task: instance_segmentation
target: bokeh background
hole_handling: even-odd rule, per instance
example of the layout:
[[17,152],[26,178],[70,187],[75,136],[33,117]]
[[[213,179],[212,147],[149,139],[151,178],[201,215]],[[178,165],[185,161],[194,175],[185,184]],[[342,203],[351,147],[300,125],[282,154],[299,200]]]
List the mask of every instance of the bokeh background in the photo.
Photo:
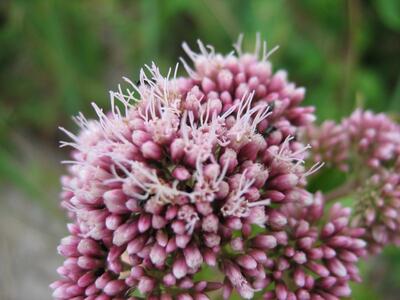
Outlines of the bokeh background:
[[[58,161],[67,157],[67,151],[58,147],[58,141],[63,137],[57,127],[75,128],[70,117],[80,111],[93,117],[89,102],[94,101],[108,108],[108,91],[115,88],[122,76],[127,76],[136,82],[141,65],[155,61],[165,71],[183,55],[180,45],[183,40],[194,46],[197,38],[214,45],[220,52],[229,52],[239,33],[245,33],[245,46],[252,50],[256,32],[260,32],[270,46],[280,45],[280,50],[271,57],[276,68],[287,68],[292,80],[307,88],[307,103],[316,106],[319,121],[326,118],[341,119],[357,106],[388,112],[396,119],[400,111],[400,0],[270,0],[246,1],[198,0],[194,1],[176,0],[161,1],[153,0],[132,1],[102,0],[73,1],[51,0],[0,0],[0,299],[50,299],[49,283],[57,277],[55,269],[63,260],[56,254],[56,246],[60,238],[66,234],[65,225],[66,219],[58,206],[59,178],[63,168]],[[354,286],[354,299],[400,299],[400,250],[392,248],[362,266],[365,282]],[[325,185],[322,179],[312,184],[323,189]]]

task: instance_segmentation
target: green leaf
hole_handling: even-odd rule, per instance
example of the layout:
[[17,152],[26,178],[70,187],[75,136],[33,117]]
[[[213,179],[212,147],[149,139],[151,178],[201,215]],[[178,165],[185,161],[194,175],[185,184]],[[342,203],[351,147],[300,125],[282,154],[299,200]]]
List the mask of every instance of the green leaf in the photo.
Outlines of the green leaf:
[[400,30],[400,1],[396,0],[375,0],[374,3],[378,13],[380,17],[385,24],[387,26],[395,30]]

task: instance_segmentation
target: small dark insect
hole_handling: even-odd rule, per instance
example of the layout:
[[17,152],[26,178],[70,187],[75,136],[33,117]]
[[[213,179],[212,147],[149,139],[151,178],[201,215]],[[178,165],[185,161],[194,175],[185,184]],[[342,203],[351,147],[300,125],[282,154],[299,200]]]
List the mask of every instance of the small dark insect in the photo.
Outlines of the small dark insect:
[[267,135],[269,135],[271,133],[277,130],[278,129],[274,126],[270,126],[265,130],[264,134]]
[[[150,82],[156,83],[156,81],[153,77],[152,79],[146,79],[145,81],[145,85],[149,85],[148,84],[147,82],[152,81]],[[139,80],[137,80],[136,83],[137,86],[140,86],[141,85],[141,81]]]
[[275,101],[271,101],[271,103],[269,103],[269,111],[272,112],[273,112],[273,111],[275,107]]

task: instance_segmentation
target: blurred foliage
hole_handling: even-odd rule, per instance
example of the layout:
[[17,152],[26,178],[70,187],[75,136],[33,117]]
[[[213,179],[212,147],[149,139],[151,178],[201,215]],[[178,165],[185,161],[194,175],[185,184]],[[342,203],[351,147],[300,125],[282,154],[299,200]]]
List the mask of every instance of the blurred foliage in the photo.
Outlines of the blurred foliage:
[[[286,68],[294,82],[307,87],[307,104],[316,105],[319,121],[328,118],[339,119],[351,112],[356,105],[396,115],[400,110],[400,0],[394,0],[266,0],[243,1],[201,0],[196,1],[174,0],[144,0],[138,1],[108,0],[65,1],[59,0],[1,0],[0,8],[0,179],[8,180],[37,199],[46,199],[46,191],[41,186],[56,186],[57,172],[28,155],[29,151],[17,141],[22,135],[34,145],[44,145],[55,150],[61,133],[56,129],[60,125],[71,128],[70,116],[82,111],[91,116],[90,102],[94,100],[104,107],[108,105],[108,90],[114,89],[124,75],[136,82],[141,66],[154,60],[165,71],[183,55],[180,45],[183,40],[194,46],[197,38],[214,45],[219,51],[228,52],[240,32],[246,33],[245,46],[252,50],[256,32],[260,32],[270,46],[280,45],[280,50],[271,57],[276,68]],[[383,259],[395,262],[397,273],[384,284],[400,285],[400,259],[398,251],[389,251]],[[312,183],[315,189],[329,189],[331,185],[343,179],[340,175],[322,174],[319,181]],[[355,299],[373,299],[374,295],[362,287],[356,289]],[[382,294],[386,290],[376,286]],[[323,180],[330,175],[331,181]]]

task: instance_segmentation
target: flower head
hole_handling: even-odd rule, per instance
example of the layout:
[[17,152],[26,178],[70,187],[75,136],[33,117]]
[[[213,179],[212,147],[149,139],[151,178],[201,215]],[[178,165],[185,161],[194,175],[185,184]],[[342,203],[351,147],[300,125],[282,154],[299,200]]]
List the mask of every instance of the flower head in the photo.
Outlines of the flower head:
[[351,174],[349,179],[350,183],[346,192],[355,198],[355,206],[352,224],[366,229],[363,238],[368,242],[368,249],[371,254],[379,252],[386,244],[399,244],[400,228],[399,224],[400,204],[399,183],[400,159],[400,126],[383,113],[375,114],[370,111],[365,111],[358,109],[339,124],[329,121],[324,123],[319,127],[311,124],[306,130],[306,136],[313,147],[313,155],[314,159],[324,158],[330,166],[336,167]]
[[399,171],[395,172],[393,171],[384,170],[375,174],[366,181],[365,185],[360,186],[357,192],[358,200],[355,209],[355,215],[352,223],[357,226],[361,226],[366,229],[366,233],[364,237],[368,243],[368,248],[371,253],[379,253],[385,245],[392,244],[400,246],[400,175]]
[[[194,65],[193,69],[184,61],[189,77],[176,78],[176,69],[164,78],[154,64],[141,71],[138,87],[126,78],[130,88],[111,93],[112,103],[111,112],[105,113],[94,104],[98,120],[87,120],[81,115],[75,118],[82,131],[75,135],[63,129],[73,141],[61,143],[74,148],[68,174],[62,178],[62,204],[74,221],[71,245],[59,247],[66,258],[66,267],[59,272],[63,278],[52,285],[55,299],[69,299],[73,297],[130,297],[140,295],[150,299],[206,299],[209,291],[220,289],[226,299],[234,288],[244,299],[251,299],[255,292],[265,288],[273,279],[280,296],[288,288],[277,274],[285,270],[282,266],[300,260],[318,275],[321,257],[312,259],[308,251],[313,251],[316,242],[324,238],[328,241],[330,237],[319,238],[315,228],[305,232],[303,237],[295,236],[290,244],[301,252],[294,258],[285,255],[284,234],[283,228],[295,226],[296,218],[288,214],[286,205],[304,207],[313,203],[313,196],[305,190],[307,176],[316,171],[319,165],[307,170],[303,164],[309,147],[296,140],[299,129],[313,121],[313,108],[299,106],[304,96],[304,90],[289,82],[285,71],[273,73],[266,48],[262,52],[258,41],[255,53],[243,53],[239,43],[236,47],[237,54],[217,55],[213,48],[199,43],[200,53],[194,53],[185,43],[184,48]],[[326,260],[326,276],[339,269],[330,288],[335,289],[332,295],[338,295],[338,290],[346,290],[348,279],[353,279],[355,271],[338,260]],[[331,235],[344,233],[347,243],[338,245],[338,251],[356,251],[352,242],[357,234],[335,227]],[[199,279],[197,275],[205,265],[216,269],[220,282]],[[279,254],[277,263],[265,255],[276,248]],[[314,291],[320,287],[319,281],[314,284],[307,283],[307,291]],[[80,247],[90,252],[79,252],[81,240],[88,245]],[[346,213],[336,212],[332,222]],[[255,227],[262,232],[256,236],[251,232]],[[88,276],[87,281],[81,280],[81,276]],[[343,268],[351,275],[343,275]]]

